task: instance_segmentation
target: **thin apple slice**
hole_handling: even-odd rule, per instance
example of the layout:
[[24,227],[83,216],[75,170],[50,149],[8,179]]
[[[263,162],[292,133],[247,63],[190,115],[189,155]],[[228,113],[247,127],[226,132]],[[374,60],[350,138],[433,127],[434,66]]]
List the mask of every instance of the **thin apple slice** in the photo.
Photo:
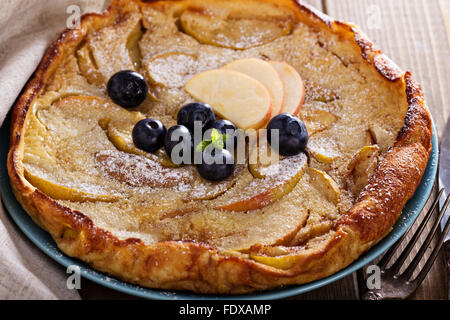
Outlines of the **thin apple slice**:
[[245,130],[252,128],[257,129],[266,123],[270,117],[272,109],[272,104],[271,97],[267,89],[258,81],[251,77],[236,71],[220,69],[207,71],[198,74],[189,80],[186,85],[186,91],[196,99],[209,104],[213,107],[214,111],[224,118],[230,120],[238,127]]
[[277,115],[282,111],[284,104],[284,95],[285,91],[283,83],[276,69],[269,63],[263,60],[254,58],[237,60],[225,66],[224,69],[237,71],[245,74],[261,82],[268,90],[272,99],[272,110],[270,118],[272,118]]
[[241,184],[239,187],[233,189],[228,196],[226,194],[224,199],[220,199],[219,203],[215,208],[219,210],[230,211],[249,211],[263,208],[275,202],[293,190],[302,177],[307,167],[307,158],[305,154],[300,154],[296,156],[286,158],[284,162],[280,162],[271,166],[270,173],[263,179],[249,179],[248,183]]
[[234,186],[240,175],[242,173],[243,167],[242,165],[238,165],[231,176],[223,180],[218,182],[206,181],[205,179],[201,178],[197,171],[192,173],[197,177],[189,186],[193,189],[188,192],[184,201],[186,202],[200,200],[211,200],[216,198],[223,194],[228,190]]
[[310,183],[320,192],[324,195],[327,200],[336,205],[339,201],[340,197],[340,189],[338,185],[331,176],[324,172],[320,170],[313,168],[308,168],[308,172],[310,179]]
[[375,144],[375,140],[373,136],[370,131],[371,130],[367,130],[365,134],[365,141],[367,145],[373,145]]
[[[261,9],[262,3],[258,3],[258,10],[249,9],[252,14],[247,18],[241,9],[237,11],[229,8],[225,8],[219,12],[211,12],[211,8],[205,9],[194,8],[186,10],[181,14],[180,20],[183,31],[191,36],[201,43],[240,50],[246,49],[268,43],[280,37],[290,33],[292,29],[292,24],[290,19],[286,19],[286,15],[282,11],[274,16],[272,14],[273,7],[269,9],[272,11]],[[260,11],[264,10],[264,16]]]
[[128,153],[143,156],[159,163],[165,167],[174,168],[179,167],[179,165],[174,164],[162,148],[154,153],[145,152],[137,148],[134,144],[132,138],[132,131],[135,124],[145,117],[139,113],[135,113],[135,119],[117,119],[111,120],[107,119],[99,122],[100,124],[106,132],[108,138],[115,147],[119,150]]
[[[66,186],[52,182],[32,173],[28,170],[24,168],[24,175],[27,180],[35,187],[52,198],[58,200],[67,200],[81,202],[93,201],[108,202],[113,202],[123,197],[119,195],[110,194],[105,190],[104,194],[100,193],[95,193],[88,191],[84,191],[83,188],[85,187],[89,188],[89,186],[85,186],[81,185],[76,187],[78,188]],[[94,185],[95,189],[99,189],[99,187]]]
[[319,162],[329,164],[333,163],[339,156],[338,147],[335,141],[327,138],[310,139],[307,150],[312,157]]
[[303,103],[305,99],[305,87],[303,81],[301,77],[294,67],[285,62],[279,61],[270,61],[269,63],[273,66],[278,73],[283,83],[284,87],[284,105],[281,111],[283,113],[287,113],[295,115],[299,112]]
[[272,256],[254,254],[250,254],[250,258],[259,263],[273,267],[277,269],[287,270],[291,268],[297,264],[303,257],[296,255],[286,255],[271,257]]
[[90,33],[86,38],[86,44],[92,54],[93,62],[102,76],[104,81],[108,81],[112,75],[121,70],[135,70],[135,61],[133,61],[135,54],[129,50],[132,46],[133,40],[137,35],[139,38],[141,31],[140,13],[132,13],[125,16],[112,26],[109,26],[99,30],[100,31]]
[[297,255],[295,251],[292,248],[279,246],[274,247],[272,246],[267,246],[255,245],[250,248],[249,253],[250,258],[257,262],[273,267],[278,269],[287,270],[291,268],[297,264],[302,258],[302,256]]
[[196,69],[197,60],[196,56],[189,54],[175,52],[171,52],[155,56],[150,59],[146,65],[147,71],[150,78],[153,83],[167,88],[176,88],[183,87],[189,77],[195,73]]
[[368,130],[371,136],[374,141],[374,143],[378,143],[384,140],[388,137],[389,134],[388,134],[387,130],[383,129],[380,125],[371,123]]
[[277,164],[280,160],[280,155],[273,150],[267,140],[267,133],[261,131],[259,135],[257,140],[249,146],[249,163],[248,165],[250,173],[256,178],[264,179],[270,174],[271,170],[271,166]]
[[300,117],[305,124],[306,125],[309,136],[311,136],[319,132],[321,132],[329,128],[336,122],[338,118],[333,114],[327,111],[323,110],[302,110],[300,113]]
[[359,195],[364,188],[368,183],[370,178],[373,174],[378,164],[379,159],[380,149],[377,145],[371,145],[369,146],[365,146],[359,151],[354,155],[348,167],[349,173],[347,180],[347,188],[351,190],[354,195]]
[[380,147],[381,151],[385,151],[393,144],[395,140],[395,136],[379,124],[374,122],[369,124],[369,128],[368,129],[371,136],[374,142],[374,144],[376,144]]
[[102,74],[97,69],[93,60],[92,53],[88,46],[85,44],[76,52],[78,65],[81,73],[86,79],[88,83],[93,84],[100,87],[100,86],[104,85],[105,81]]
[[159,163],[137,155],[122,152],[112,151],[103,151],[95,154],[95,161],[98,168],[108,176],[118,181],[125,183],[130,186],[134,187],[147,186],[153,188],[169,188],[177,186],[188,185],[192,179],[192,175],[188,171],[184,171],[177,169],[163,167]]

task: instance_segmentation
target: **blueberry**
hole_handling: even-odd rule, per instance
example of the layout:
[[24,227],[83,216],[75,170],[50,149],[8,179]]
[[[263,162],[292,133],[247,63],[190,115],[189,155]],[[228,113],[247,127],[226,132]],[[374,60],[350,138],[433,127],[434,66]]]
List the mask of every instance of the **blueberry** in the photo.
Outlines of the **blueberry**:
[[271,134],[272,130],[279,130],[279,154],[283,156],[293,156],[303,152],[306,148],[308,141],[308,133],[305,124],[299,119],[287,113],[283,113],[274,117],[269,123],[267,127],[268,131],[268,140],[272,147],[276,141],[271,141],[272,136]]
[[227,133],[227,130],[232,134],[237,130],[236,127],[231,121],[227,120],[216,120],[211,127],[216,129],[220,132],[223,133]]
[[[192,163],[192,157],[194,149],[194,145],[192,137],[190,132],[185,126],[177,125],[172,127],[168,130],[164,141],[164,145],[166,153],[173,162],[177,164],[188,164]],[[184,157],[184,150],[190,150],[190,156]],[[179,150],[177,147],[178,154],[173,154],[172,152],[177,145],[179,145]]]
[[207,180],[214,181],[220,181],[228,177],[233,173],[235,168],[234,157],[228,150],[224,149],[220,149],[208,146],[202,154],[202,160],[200,164],[196,164],[197,170],[202,177]]
[[[238,134],[236,126],[230,121],[226,120],[216,120],[212,125],[205,133],[204,139],[210,142],[211,138],[212,129],[215,129],[219,131],[219,133],[228,135],[226,142],[225,140],[226,149],[229,150],[234,150],[237,146]],[[232,144],[234,140],[234,144],[232,146]]]
[[202,103],[191,103],[182,107],[179,111],[177,117],[177,124],[186,126],[193,134],[194,130],[194,122],[198,121],[201,122],[201,126],[202,132],[211,127],[211,126],[216,120],[213,110],[210,105]]
[[132,134],[133,141],[136,147],[147,152],[152,153],[156,151],[161,148],[164,144],[164,139],[167,131],[164,125],[158,120],[148,118],[140,121],[135,125],[133,129]]
[[143,76],[136,72],[128,70],[124,70],[116,73],[108,80],[107,89],[109,97],[113,100],[113,102],[125,108],[133,108],[139,106],[145,99],[147,95],[148,91],[148,86]]

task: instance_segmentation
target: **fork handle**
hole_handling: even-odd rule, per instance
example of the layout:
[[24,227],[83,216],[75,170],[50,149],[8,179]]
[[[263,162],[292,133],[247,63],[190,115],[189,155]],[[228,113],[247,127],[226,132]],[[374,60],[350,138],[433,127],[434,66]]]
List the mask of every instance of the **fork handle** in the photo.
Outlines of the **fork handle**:
[[446,263],[447,277],[447,287],[448,295],[447,297],[449,301],[450,299],[450,240],[449,240],[444,243],[445,262]]

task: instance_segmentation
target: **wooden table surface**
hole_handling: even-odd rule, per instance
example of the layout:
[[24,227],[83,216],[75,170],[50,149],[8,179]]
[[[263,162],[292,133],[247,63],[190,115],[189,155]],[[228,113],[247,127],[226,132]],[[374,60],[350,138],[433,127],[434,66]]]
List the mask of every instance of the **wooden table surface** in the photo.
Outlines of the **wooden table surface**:
[[[440,138],[450,113],[450,0],[305,0],[309,3],[335,18],[350,21],[357,25],[394,61],[403,69],[412,71],[416,78],[423,86],[427,102],[435,121]],[[360,271],[318,290],[291,298],[294,299],[359,299],[365,285],[363,277],[364,272]],[[446,279],[443,258],[439,257],[425,280],[412,299],[446,299],[448,279]],[[83,279],[80,294],[84,299],[129,299],[133,297],[110,290]],[[420,222],[421,216],[413,228]],[[432,251],[433,243],[429,249]]]

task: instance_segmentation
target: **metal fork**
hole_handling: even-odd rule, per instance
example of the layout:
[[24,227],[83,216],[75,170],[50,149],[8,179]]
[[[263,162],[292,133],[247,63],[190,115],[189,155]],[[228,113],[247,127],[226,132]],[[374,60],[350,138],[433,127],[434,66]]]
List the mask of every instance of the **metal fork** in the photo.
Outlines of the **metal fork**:
[[364,300],[406,299],[413,294],[425,278],[438,255],[443,245],[445,236],[449,231],[450,227],[450,217],[448,220],[436,247],[434,249],[426,262],[423,268],[413,280],[412,277],[417,266],[423,257],[436,233],[444,216],[450,201],[450,194],[446,199],[445,203],[439,213],[439,215],[425,241],[420,248],[418,252],[404,272],[400,274],[400,271],[405,261],[424,230],[432,215],[438,206],[439,201],[445,189],[441,189],[431,208],[430,208],[416,232],[411,240],[397,259],[388,269],[387,266],[410,230],[411,226],[400,240],[395,243],[385,254],[378,264],[381,271],[381,288],[367,291],[362,298]]

